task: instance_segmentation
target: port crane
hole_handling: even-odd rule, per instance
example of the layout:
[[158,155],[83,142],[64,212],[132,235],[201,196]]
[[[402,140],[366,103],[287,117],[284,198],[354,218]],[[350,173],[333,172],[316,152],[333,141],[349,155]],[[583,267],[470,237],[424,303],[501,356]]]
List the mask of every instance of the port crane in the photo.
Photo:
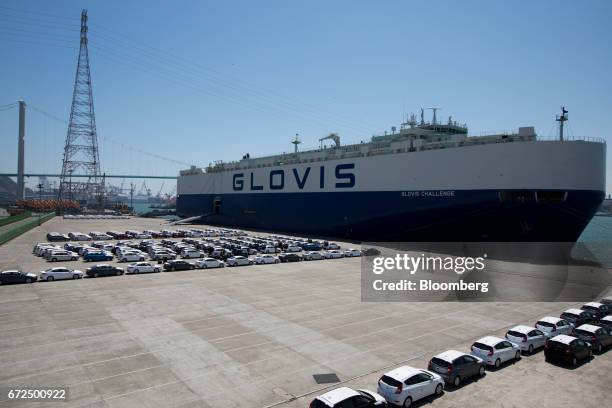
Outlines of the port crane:
[[340,138],[338,134],[336,133],[330,133],[329,135],[319,139],[320,145],[321,143],[321,149],[323,146],[323,141],[328,140],[333,140],[335,144],[335,147],[340,147]]

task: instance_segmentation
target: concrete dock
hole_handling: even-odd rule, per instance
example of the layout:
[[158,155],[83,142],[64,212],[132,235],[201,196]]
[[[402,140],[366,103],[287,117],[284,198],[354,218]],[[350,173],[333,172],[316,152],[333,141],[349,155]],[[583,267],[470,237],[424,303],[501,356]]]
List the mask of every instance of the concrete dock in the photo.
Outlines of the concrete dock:
[[[152,274],[0,286],[0,389],[69,387],[67,402],[8,401],[6,395],[0,395],[0,407],[113,407],[306,407],[316,395],[342,385],[376,390],[377,380],[386,370],[404,364],[425,368],[431,356],[452,347],[467,352],[472,341],[487,334],[503,336],[508,327],[518,324],[531,324],[544,315],[558,316],[562,310],[578,304],[558,303],[364,303],[360,301],[360,258],[345,259]],[[450,388],[441,396],[416,404],[440,407],[524,406],[535,407],[579,406],[583,408],[605,406],[612,388],[612,352],[608,351],[573,369],[546,363],[542,351],[509,364],[457,389]],[[0,247],[0,267],[38,272],[52,266],[65,265],[83,270],[89,265],[80,261],[51,264],[31,254],[34,243],[44,241],[47,232],[163,229],[168,227],[156,219],[102,220],[64,220],[58,217]],[[316,384],[313,374],[337,374],[340,384]]]

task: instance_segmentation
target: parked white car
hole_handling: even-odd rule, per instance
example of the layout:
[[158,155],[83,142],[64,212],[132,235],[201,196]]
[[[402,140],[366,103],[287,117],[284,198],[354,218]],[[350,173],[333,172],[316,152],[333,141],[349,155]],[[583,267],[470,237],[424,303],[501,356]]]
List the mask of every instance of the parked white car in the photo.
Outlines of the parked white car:
[[47,259],[52,262],[63,261],[75,261],[78,259],[79,255],[76,253],[70,251],[60,250],[55,250],[51,252],[47,255]]
[[252,265],[253,261],[243,256],[235,256],[228,258],[226,261],[227,266],[239,266]]
[[205,255],[201,252],[195,249],[191,248],[187,248],[181,251],[181,257],[184,259],[200,258],[204,256]]
[[321,252],[315,251],[304,252],[303,259],[306,261],[316,260],[320,260],[325,259],[324,255]]
[[108,235],[108,234],[96,231],[93,231],[89,233],[90,237],[94,240],[109,240],[113,239],[112,236]]
[[536,328],[523,325],[512,327],[505,335],[506,339],[518,345],[521,351],[532,354],[534,350],[542,347],[546,344],[547,337],[544,332]]
[[285,252],[301,252],[302,250],[302,248],[296,245],[290,245],[286,248]]
[[280,249],[276,247],[271,245],[267,245],[262,252],[262,253],[267,254],[274,254],[281,251],[280,250]]
[[326,259],[331,259],[342,258],[344,257],[344,253],[338,250],[332,250],[324,252],[324,255]]
[[507,340],[492,336],[486,336],[473,343],[471,347],[471,354],[484,360],[486,364],[499,368],[502,363],[515,359],[518,360],[521,358],[521,352],[518,345]]
[[79,270],[75,270],[64,267],[54,267],[40,272],[39,276],[39,280],[45,281],[49,281],[71,279],[79,279],[83,277],[83,272]]
[[164,260],[172,260],[176,259],[176,254],[168,250],[163,250],[159,251],[155,251],[150,255],[150,259],[155,261]]
[[341,387],[330,391],[315,398],[309,405],[310,408],[332,408],[355,407],[386,407],[386,402],[383,396],[369,390],[359,389],[355,390],[347,387]]
[[360,250],[352,248],[349,249],[344,251],[345,258],[346,257],[358,257],[362,256],[362,254],[361,250]]
[[208,257],[210,258],[199,259],[201,260],[196,261],[196,267],[204,269],[211,268],[222,268],[226,265],[223,261],[213,258]]
[[126,251],[127,252],[122,252],[118,257],[119,262],[134,262],[141,261],[141,262],[145,260],[145,254],[141,252],[133,251],[128,252]]
[[335,250],[340,249],[340,246],[338,244],[331,242],[328,243],[328,244],[323,247],[327,250]]
[[147,262],[139,262],[128,265],[126,270],[126,274],[152,273],[156,273],[161,272],[161,266],[157,265],[153,265]]
[[547,316],[542,318],[536,322],[535,327],[543,332],[546,336],[550,338],[562,334],[567,335],[571,335],[573,330],[573,326],[567,321],[557,317]]
[[377,392],[386,399],[387,402],[396,406],[409,407],[416,401],[431,395],[441,395],[444,388],[444,381],[441,376],[430,371],[415,368],[408,366],[402,366],[386,373],[382,376],[378,382]]
[[254,257],[253,259],[256,264],[272,264],[279,263],[280,261],[278,257],[270,254],[265,254]]

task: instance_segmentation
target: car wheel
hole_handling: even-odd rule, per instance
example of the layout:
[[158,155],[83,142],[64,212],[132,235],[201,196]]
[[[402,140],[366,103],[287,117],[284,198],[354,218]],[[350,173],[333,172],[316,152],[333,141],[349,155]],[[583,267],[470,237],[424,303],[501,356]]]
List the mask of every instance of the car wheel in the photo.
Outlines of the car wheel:
[[520,360],[521,358],[521,354],[520,350],[516,352],[515,356],[515,360]]
[[531,354],[532,354],[534,349],[532,344],[530,344],[528,349],[528,353]]
[[280,262],[279,260],[276,260],[274,261],[276,264]]
[[403,407],[406,408],[410,407],[412,404],[412,399],[413,398],[409,397],[404,401]]
[[96,273],[94,273],[94,277],[97,278],[99,277],[99,275],[96,271]]
[[195,268],[194,264],[193,266],[192,264],[190,267],[191,270],[194,270]]
[[116,276],[120,276],[121,275],[120,271],[116,271]]
[[443,388],[442,384],[438,384],[436,387],[435,392],[436,395],[441,395],[443,390]]
[[52,258],[51,261],[53,262],[57,262],[57,258]]
[[52,276],[48,276],[46,280],[50,282],[54,280],[54,277]]
[[175,268],[173,267],[169,269],[174,272],[175,270]]
[[501,364],[501,360],[499,359],[498,358],[495,362],[495,368],[499,368]]
[[480,366],[479,370],[479,374],[481,377],[485,375],[485,368],[484,366]]
[[32,283],[32,279],[30,278],[26,278],[26,283]]
[[574,367],[577,363],[577,361],[576,357],[573,357],[572,360],[572,364]]
[[453,384],[456,388],[457,387],[461,384],[461,380],[460,376],[456,376],[453,382]]
[[143,261],[145,261],[145,259],[146,258],[142,257],[140,259],[141,263]]
[[137,269],[135,269],[134,272],[135,274],[139,274],[139,270]]
[[125,258],[120,261],[121,262],[127,262],[127,259]]
[[71,259],[72,261],[76,261],[78,259],[76,257],[72,257]]

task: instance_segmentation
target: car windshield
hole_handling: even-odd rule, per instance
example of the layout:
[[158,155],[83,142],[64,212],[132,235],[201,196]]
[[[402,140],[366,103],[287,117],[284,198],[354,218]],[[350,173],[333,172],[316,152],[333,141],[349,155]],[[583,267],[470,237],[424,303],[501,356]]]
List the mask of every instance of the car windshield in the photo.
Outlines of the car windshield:
[[539,321],[535,324],[538,326],[540,326],[550,328],[555,328],[555,325],[551,323],[542,321]]
[[515,337],[527,337],[527,335],[523,333],[521,333],[517,331],[509,330],[511,331],[508,331],[507,335]]
[[577,336],[584,336],[589,337],[594,336],[594,333],[590,332],[586,330],[580,329],[576,329],[575,332]]

